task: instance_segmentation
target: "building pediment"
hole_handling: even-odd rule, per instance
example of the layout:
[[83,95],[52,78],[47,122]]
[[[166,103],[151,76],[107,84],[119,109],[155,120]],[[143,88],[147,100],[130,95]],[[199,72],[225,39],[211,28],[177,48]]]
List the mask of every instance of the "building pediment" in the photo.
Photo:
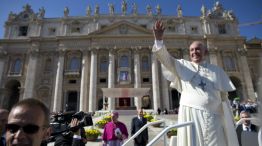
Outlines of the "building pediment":
[[101,29],[91,33],[90,35],[102,35],[106,36],[119,35],[137,35],[151,35],[152,33],[152,31],[145,28],[136,24],[131,23],[126,21],[121,21],[114,24],[107,26],[101,28]]
[[247,43],[253,43],[256,44],[254,43],[260,44],[262,41],[262,40],[256,37],[253,38],[247,41]]

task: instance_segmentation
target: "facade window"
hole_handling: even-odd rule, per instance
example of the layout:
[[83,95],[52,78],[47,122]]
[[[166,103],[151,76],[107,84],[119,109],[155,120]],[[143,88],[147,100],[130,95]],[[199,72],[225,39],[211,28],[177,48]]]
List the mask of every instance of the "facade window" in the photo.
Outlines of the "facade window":
[[44,70],[46,72],[48,72],[52,70],[52,61],[49,57],[47,60],[46,58]]
[[148,56],[143,56],[142,59],[142,71],[145,72],[149,71],[150,69],[149,60]]
[[100,78],[99,82],[102,83],[106,83],[107,81],[107,79],[105,78]]
[[75,57],[73,57],[70,61],[69,67],[69,71],[79,71],[80,67],[80,62],[79,58]]
[[176,27],[173,25],[169,25],[171,26],[167,26],[168,31],[175,32],[176,32]]
[[218,30],[219,34],[226,34],[226,29],[225,24],[218,24]]
[[28,30],[28,26],[20,26],[19,29],[19,36],[27,36]]
[[120,79],[119,77],[120,81],[128,81],[128,71],[120,71]]
[[80,33],[80,29],[81,30],[79,26],[74,26],[73,28],[72,26],[71,32],[74,33]]
[[106,57],[104,56],[100,58],[100,72],[107,72],[108,68],[108,61]]
[[223,57],[224,66],[226,71],[236,71],[237,70],[236,63],[232,55],[228,55]]
[[197,34],[198,32],[198,27],[194,26],[192,26],[191,29],[191,33],[193,34]]
[[48,31],[49,35],[55,35],[56,33],[56,28],[49,28]]
[[143,83],[149,83],[150,81],[150,79],[146,77],[147,78],[143,78]]
[[122,52],[119,56],[118,64],[118,68],[117,71],[118,69],[117,73],[118,71],[117,77],[118,75],[117,80],[119,83],[120,84],[127,84],[131,83],[131,73],[130,75],[131,70],[129,69],[132,69],[128,66],[130,66],[129,55],[128,57],[128,52]]
[[16,59],[13,65],[11,70],[11,74],[20,74],[22,66],[22,61],[20,59]]
[[120,62],[120,67],[128,67],[129,65],[129,63],[128,56],[124,55],[122,57],[121,55]]
[[177,27],[176,29],[176,23],[172,20],[168,20],[166,26],[167,30],[171,32],[176,32]]

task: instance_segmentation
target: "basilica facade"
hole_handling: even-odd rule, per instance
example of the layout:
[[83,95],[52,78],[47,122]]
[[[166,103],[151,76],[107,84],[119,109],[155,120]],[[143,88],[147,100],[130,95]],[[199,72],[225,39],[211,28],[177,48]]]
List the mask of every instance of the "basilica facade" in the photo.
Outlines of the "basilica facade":
[[[86,16],[70,16],[70,9],[66,7],[61,18],[45,18],[45,8],[40,8],[38,12],[34,12],[29,4],[25,5],[20,13],[16,14],[10,12],[8,19],[5,24],[5,31],[4,38],[0,40],[0,102],[1,106],[9,108],[19,100],[27,98],[38,98],[47,104],[52,112],[69,110],[91,112],[99,110],[132,109],[141,108],[157,110],[158,108],[172,110],[179,106],[179,93],[169,86],[170,82],[162,75],[161,66],[151,51],[154,41],[152,30],[154,23],[157,19],[162,19],[166,27],[164,41],[171,54],[177,58],[189,59],[188,50],[190,43],[195,40],[203,41],[207,45],[209,52],[207,59],[210,63],[218,65],[225,70],[236,87],[236,91],[228,93],[230,99],[237,97],[243,99],[255,97],[254,89],[246,52],[245,37],[240,36],[238,29],[238,20],[232,11],[224,9],[221,3],[215,3],[213,8],[209,10],[204,6],[199,10],[199,16],[184,16],[181,6],[177,6],[177,16],[162,15],[160,5],[156,6],[156,11],[149,4],[146,8],[146,14],[137,13],[136,3],[130,6],[123,2],[120,14],[114,11],[114,5],[109,4],[109,14],[99,14],[99,5],[94,6],[94,12],[89,5],[86,11]],[[129,6],[132,12],[126,11]]]

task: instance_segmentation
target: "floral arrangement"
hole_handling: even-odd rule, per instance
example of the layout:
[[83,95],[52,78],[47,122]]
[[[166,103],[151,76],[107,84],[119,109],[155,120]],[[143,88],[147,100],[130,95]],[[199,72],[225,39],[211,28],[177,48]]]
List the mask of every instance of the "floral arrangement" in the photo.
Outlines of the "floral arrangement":
[[168,139],[169,138],[172,136],[176,136],[177,134],[177,129],[175,128],[173,128],[167,132]]
[[144,116],[145,119],[146,117],[147,121],[151,122],[154,118],[151,114],[147,114],[147,112]]
[[107,122],[111,121],[112,116],[110,115],[106,115],[108,116],[104,116],[103,119],[104,120],[109,121]]
[[240,120],[240,116],[238,115],[237,114],[234,118],[234,119],[236,122]]
[[98,121],[95,123],[95,127],[96,126],[100,128],[104,128],[104,127],[107,123],[109,121],[107,121],[103,119]]
[[85,129],[85,133],[87,138],[96,138],[102,134],[98,129],[92,128],[90,129]]

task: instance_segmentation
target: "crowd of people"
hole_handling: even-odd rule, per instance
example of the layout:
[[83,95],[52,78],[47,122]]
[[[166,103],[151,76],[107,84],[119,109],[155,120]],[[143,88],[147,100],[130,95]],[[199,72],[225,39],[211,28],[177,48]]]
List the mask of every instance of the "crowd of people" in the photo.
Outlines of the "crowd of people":
[[240,114],[241,111],[247,111],[251,113],[256,113],[257,111],[257,107],[258,105],[256,101],[249,100],[241,101],[240,103],[240,100],[236,98],[236,99],[233,100],[231,104],[232,109],[235,116]]

